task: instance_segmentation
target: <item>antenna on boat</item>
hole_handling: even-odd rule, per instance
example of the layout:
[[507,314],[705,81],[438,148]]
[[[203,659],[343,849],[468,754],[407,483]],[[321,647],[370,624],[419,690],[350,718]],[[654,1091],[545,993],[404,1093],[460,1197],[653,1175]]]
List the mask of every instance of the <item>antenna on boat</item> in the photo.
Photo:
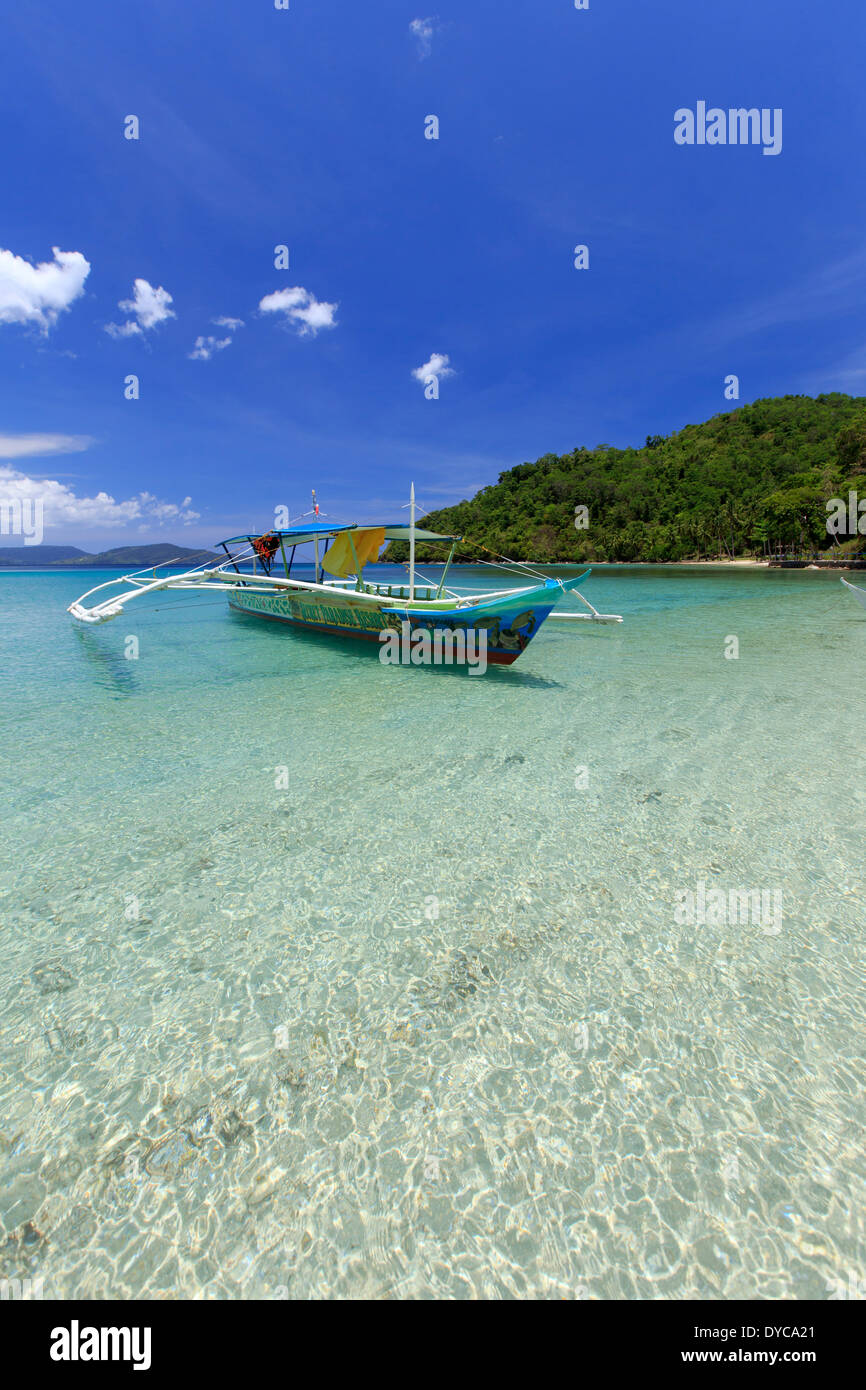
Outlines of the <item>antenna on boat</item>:
[[415,492],[414,481],[410,486],[410,501],[409,505],[410,515],[410,546],[409,569],[409,601],[414,601],[415,573]]

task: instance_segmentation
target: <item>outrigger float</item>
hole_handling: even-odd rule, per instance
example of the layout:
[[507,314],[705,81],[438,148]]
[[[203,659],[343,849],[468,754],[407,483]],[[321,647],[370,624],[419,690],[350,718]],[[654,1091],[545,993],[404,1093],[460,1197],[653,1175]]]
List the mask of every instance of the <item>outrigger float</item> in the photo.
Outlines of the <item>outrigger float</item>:
[[[230,608],[248,616],[280,622],[308,631],[380,642],[380,633],[393,629],[404,637],[419,631],[461,637],[463,649],[483,632],[487,663],[513,664],[548,618],[565,622],[620,623],[621,615],[599,613],[576,589],[590,576],[590,569],[573,579],[550,578],[519,562],[507,562],[536,581],[530,586],[463,595],[445,585],[460,537],[441,534],[416,526],[413,486],[409,524],[377,526],[330,522],[316,510],[316,519],[280,529],[234,536],[220,543],[227,559],[214,566],[212,559],[191,570],[158,575],[155,569],[122,576],[90,589],[67,608],[80,623],[98,624],[117,617],[132,600],[167,589],[226,591]],[[410,549],[408,585],[368,582],[363,577],[364,566],[376,558],[384,543],[408,540]],[[415,561],[415,542],[450,542],[450,552],[439,582],[417,579]],[[297,547],[306,544],[314,546],[314,582],[292,574]],[[554,613],[554,608],[568,594],[573,592],[589,611]],[[127,591],[105,597],[87,607],[87,598],[119,586]]]
[[845,587],[851,591],[854,596],[863,607],[866,608],[866,590],[852,584],[848,581],[840,577],[840,581]]

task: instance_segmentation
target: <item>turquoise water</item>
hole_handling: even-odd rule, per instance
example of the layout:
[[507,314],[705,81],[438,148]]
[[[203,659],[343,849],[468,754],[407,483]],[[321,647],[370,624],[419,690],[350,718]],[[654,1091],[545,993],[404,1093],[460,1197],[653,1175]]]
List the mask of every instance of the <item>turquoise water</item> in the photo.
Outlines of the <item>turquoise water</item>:
[[[4,795],[0,884],[0,1278],[43,1278],[45,1297],[262,1297],[825,1298],[864,1278],[864,913],[866,615],[832,574],[617,568],[596,571],[584,592],[597,607],[625,615],[620,628],[546,627],[515,666],[484,675],[382,666],[373,651],[230,615],[222,597],[181,593],[137,601],[118,621],[91,630],[75,627],[63,609],[96,576],[33,574],[0,575],[0,678]],[[682,921],[681,895],[699,887],[780,894],[781,919]],[[465,572],[465,584],[491,588],[490,571]],[[739,659],[725,659],[727,638],[738,637]]]

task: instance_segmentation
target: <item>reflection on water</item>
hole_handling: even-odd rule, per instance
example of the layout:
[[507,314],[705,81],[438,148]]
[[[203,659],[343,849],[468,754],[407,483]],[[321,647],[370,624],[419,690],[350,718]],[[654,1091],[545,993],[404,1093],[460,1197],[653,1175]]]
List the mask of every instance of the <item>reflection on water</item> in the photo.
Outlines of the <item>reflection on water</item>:
[[82,659],[97,668],[97,681],[114,693],[125,695],[133,692],[136,687],[134,658],[127,657],[123,651],[118,651],[115,645],[107,645],[105,639],[99,631],[79,625],[73,628],[75,639],[80,645]]
[[[606,630],[545,629],[515,666],[470,679],[384,665],[345,645],[231,617],[224,605],[179,594],[92,631],[73,628],[64,612],[82,576],[15,576],[15,604],[0,609],[0,703],[7,777],[0,877],[0,1277],[44,1277],[46,1296],[363,1297],[827,1297],[837,1281],[866,1275],[856,1216],[863,1204],[863,854],[866,790],[855,772],[862,754],[863,624],[858,608],[824,575],[607,570],[594,575],[587,596],[627,622]],[[700,885],[782,892],[782,931],[772,936],[751,922],[676,923],[677,896]],[[739,636],[739,661],[722,655],[729,634]],[[139,637],[138,661],[123,656],[128,635]]]

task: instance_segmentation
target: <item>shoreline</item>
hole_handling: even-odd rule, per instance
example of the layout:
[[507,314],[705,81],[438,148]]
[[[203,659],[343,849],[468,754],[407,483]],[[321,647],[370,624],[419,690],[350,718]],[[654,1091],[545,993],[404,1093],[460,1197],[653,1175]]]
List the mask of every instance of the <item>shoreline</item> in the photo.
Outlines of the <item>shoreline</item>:
[[582,563],[591,564],[593,568],[602,567],[638,567],[658,569],[665,568],[701,567],[722,568],[738,567],[743,568],[770,568],[770,562],[765,560],[743,559],[737,559],[669,561],[665,562],[651,561],[635,561],[629,562],[599,561],[574,562],[575,567]]
[[[529,565],[548,570],[590,567],[594,569],[611,568],[617,569],[640,568],[657,570],[670,568],[731,569],[745,569],[794,568],[813,572],[827,570],[863,570],[863,558],[857,556],[850,562],[841,561],[819,564],[809,561],[805,565],[788,566],[772,565],[769,560],[747,558],[673,561],[621,561],[581,560],[552,562],[535,560],[517,561],[512,563]],[[8,574],[67,574],[115,571],[121,574],[129,572],[126,565],[80,565],[16,566],[0,564],[0,576]],[[405,561],[368,561],[369,566],[381,565],[386,568],[405,568]],[[419,560],[417,565],[427,568],[444,568],[444,562]],[[454,560],[454,568],[475,567],[480,562],[469,560]],[[164,562],[142,568],[168,569],[181,567]],[[312,568],[311,564],[300,563],[298,569]]]

